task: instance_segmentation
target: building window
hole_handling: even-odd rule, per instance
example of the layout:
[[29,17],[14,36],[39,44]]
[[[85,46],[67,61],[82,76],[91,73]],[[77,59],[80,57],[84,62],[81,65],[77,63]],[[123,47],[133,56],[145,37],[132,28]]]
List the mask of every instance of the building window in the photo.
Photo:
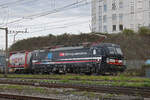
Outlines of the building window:
[[103,28],[104,32],[107,32],[107,26],[105,24]]
[[132,2],[134,1],[130,2],[131,14],[134,14],[134,2]]
[[120,24],[119,26],[119,30],[122,31],[123,29],[123,25]]
[[107,16],[105,14],[103,17],[103,22],[106,23],[107,21]]
[[107,6],[108,5],[104,4],[104,12],[107,12]]
[[150,0],[149,1],[149,10],[150,8]]
[[102,16],[99,16],[99,30],[101,33],[102,29]]
[[119,4],[119,8],[123,8],[123,1],[120,1]]
[[143,6],[142,0],[138,0],[137,4],[137,8],[140,9],[142,9],[142,4]]
[[102,6],[99,6],[99,14],[102,14]]
[[116,21],[117,19],[117,15],[116,14],[112,14],[112,21]]
[[113,25],[113,31],[116,31],[116,25]]
[[112,10],[116,10],[116,0],[113,0],[112,6]]
[[99,16],[99,21],[102,22],[102,16]]
[[99,0],[99,2],[102,2],[104,0]]
[[134,29],[134,24],[130,24],[130,29]]
[[119,14],[119,21],[122,22],[123,20],[123,14],[121,14],[123,13]]

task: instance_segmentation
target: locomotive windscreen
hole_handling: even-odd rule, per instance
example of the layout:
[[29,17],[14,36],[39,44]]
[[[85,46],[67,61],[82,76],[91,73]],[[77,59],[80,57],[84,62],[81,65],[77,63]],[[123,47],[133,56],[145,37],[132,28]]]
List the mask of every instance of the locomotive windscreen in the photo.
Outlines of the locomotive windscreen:
[[122,51],[121,51],[120,47],[108,47],[109,51],[109,54],[114,55],[123,55]]
[[123,54],[120,48],[116,48],[116,50],[117,54],[122,55],[123,55]]

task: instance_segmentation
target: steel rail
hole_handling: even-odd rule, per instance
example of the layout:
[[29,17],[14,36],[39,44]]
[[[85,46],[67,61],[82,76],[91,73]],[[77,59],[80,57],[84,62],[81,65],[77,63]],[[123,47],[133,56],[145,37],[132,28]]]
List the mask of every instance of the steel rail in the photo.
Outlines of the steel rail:
[[45,98],[38,97],[28,96],[17,95],[11,94],[4,94],[0,93],[0,98],[3,99],[1,98],[9,99],[13,100],[11,99],[20,100],[59,100],[59,99]]
[[56,88],[72,88],[77,89],[81,91],[97,92],[106,93],[112,93],[121,94],[132,95],[136,95],[140,96],[138,95],[145,97],[150,98],[150,88],[142,87],[120,87],[110,86],[98,85],[94,85],[78,84],[62,83],[53,83],[39,82],[35,82],[19,81],[10,81],[12,80],[6,81],[6,80],[4,81],[0,81],[0,84],[7,84],[22,85],[26,85],[40,87]]

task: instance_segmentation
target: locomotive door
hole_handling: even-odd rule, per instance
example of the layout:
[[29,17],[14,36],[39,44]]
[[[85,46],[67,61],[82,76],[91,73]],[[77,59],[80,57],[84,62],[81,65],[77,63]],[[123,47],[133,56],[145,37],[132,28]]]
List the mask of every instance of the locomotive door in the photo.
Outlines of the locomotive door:
[[101,69],[101,55],[100,57],[101,53],[101,49],[99,49],[95,47],[91,49],[91,55],[93,62],[92,66],[93,64],[92,69],[94,73],[99,73]]
[[90,53],[90,57],[92,60],[92,65],[90,69],[91,73],[96,73],[97,68],[96,67],[96,63],[93,61],[96,59],[94,59],[97,53],[97,48],[91,48]]

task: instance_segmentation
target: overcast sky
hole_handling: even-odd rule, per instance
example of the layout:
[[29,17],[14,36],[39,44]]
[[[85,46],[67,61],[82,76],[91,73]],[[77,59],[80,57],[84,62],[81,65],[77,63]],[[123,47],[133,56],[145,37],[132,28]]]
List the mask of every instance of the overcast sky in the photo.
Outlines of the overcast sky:
[[[5,27],[7,26],[9,30],[23,31],[27,29],[29,33],[23,34],[19,34],[16,36],[16,40],[19,40],[31,37],[44,36],[50,34],[56,34],[54,35],[65,33],[78,34],[82,32],[90,32],[90,28],[91,16],[90,17],[91,9],[90,0],[6,0],[0,0],[0,27]],[[1,30],[0,31],[0,49],[5,48],[5,31]],[[14,34],[10,34],[9,37],[9,46],[12,45],[13,41]]]

